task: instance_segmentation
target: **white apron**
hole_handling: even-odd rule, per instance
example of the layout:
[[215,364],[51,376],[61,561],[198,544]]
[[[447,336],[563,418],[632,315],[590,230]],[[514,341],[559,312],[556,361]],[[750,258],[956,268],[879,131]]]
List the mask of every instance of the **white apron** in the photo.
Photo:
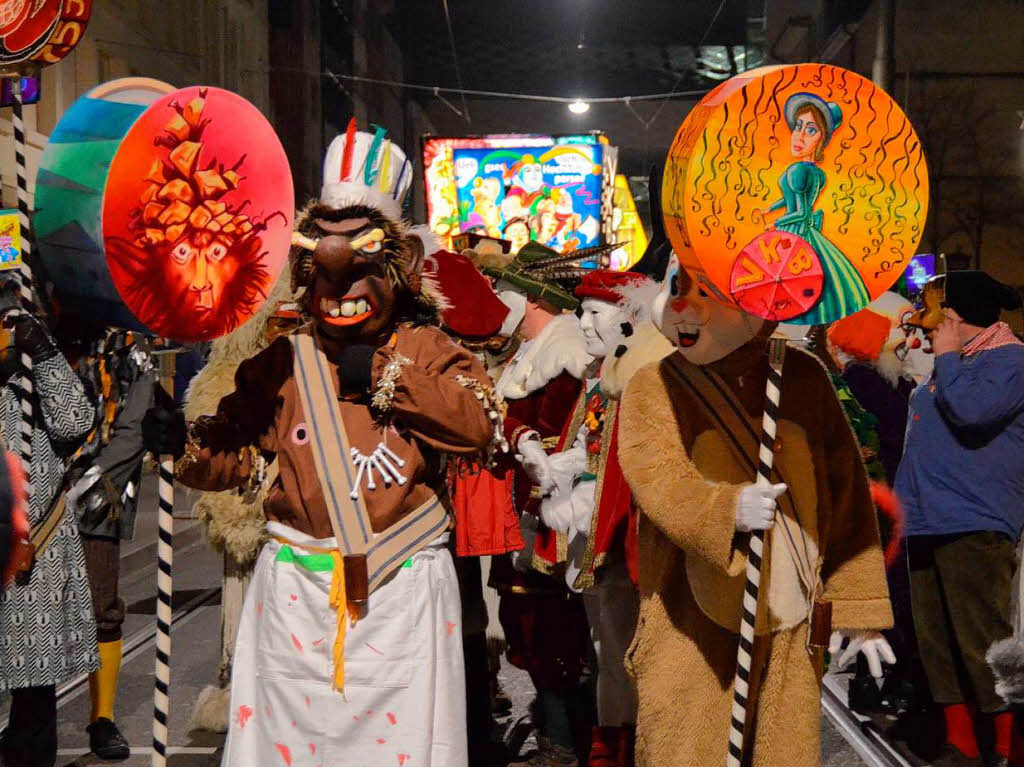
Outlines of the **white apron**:
[[424,767],[464,767],[468,764],[460,598],[453,563],[445,545],[447,533],[417,553],[371,594],[364,615],[345,635],[345,694],[334,691],[331,652],[336,632],[336,616],[329,603],[332,573],[329,555],[312,553],[300,547],[333,548],[335,539],[315,540],[279,523],[268,523],[268,532],[293,542],[290,547],[272,539],[261,552],[245,602],[235,650],[231,694],[231,719],[223,767],[363,767],[369,765]]

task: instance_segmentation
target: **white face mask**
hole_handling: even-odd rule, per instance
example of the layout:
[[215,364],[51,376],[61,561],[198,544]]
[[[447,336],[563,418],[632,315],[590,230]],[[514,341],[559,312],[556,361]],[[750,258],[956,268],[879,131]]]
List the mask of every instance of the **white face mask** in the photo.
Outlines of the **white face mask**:
[[698,365],[708,364],[726,356],[756,336],[763,324],[762,320],[725,305],[711,297],[692,279],[687,295],[680,295],[679,278],[681,267],[677,255],[672,253],[660,291],[653,304],[653,321],[688,361]]
[[584,298],[581,305],[580,327],[586,344],[587,352],[595,358],[603,358],[614,352],[625,340],[622,325],[631,321],[629,315],[619,305],[592,298]]

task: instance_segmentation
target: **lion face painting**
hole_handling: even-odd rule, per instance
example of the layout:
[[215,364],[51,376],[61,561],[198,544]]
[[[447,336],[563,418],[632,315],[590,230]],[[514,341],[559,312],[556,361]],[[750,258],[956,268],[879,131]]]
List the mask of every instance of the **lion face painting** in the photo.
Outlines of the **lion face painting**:
[[[224,155],[209,145],[208,134],[233,128],[208,115],[208,89],[199,89],[196,96],[183,103],[180,91],[167,103],[170,115],[149,145],[150,153],[156,152],[132,206],[125,196],[104,201],[104,238],[111,275],[123,299],[139,320],[154,333],[178,340],[210,340],[232,331],[252,316],[265,299],[288,250],[267,241],[268,235],[290,230],[290,200],[281,199],[282,207],[252,214],[254,186],[247,174],[251,166],[258,166],[258,153],[232,155],[232,165],[223,163]],[[107,219],[124,211],[126,238],[110,233]],[[122,158],[120,149],[112,167]]]

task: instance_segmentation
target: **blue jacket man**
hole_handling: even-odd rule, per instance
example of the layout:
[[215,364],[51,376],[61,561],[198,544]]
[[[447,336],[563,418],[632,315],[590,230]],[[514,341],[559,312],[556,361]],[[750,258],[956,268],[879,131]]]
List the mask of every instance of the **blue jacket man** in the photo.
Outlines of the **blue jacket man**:
[[[1007,764],[1013,720],[995,691],[995,681],[984,657],[991,644],[1010,635],[1011,590],[1017,542],[1024,524],[1024,346],[1000,318],[1000,310],[1020,308],[1021,300],[1016,291],[981,271],[961,271],[936,277],[925,286],[925,302],[934,306],[939,323],[929,332],[935,357],[934,373],[911,395],[907,437],[894,488],[905,509],[914,622],[932,696],[946,711],[948,763],[982,754],[986,764]],[[976,704],[980,721],[972,723],[968,702]]]

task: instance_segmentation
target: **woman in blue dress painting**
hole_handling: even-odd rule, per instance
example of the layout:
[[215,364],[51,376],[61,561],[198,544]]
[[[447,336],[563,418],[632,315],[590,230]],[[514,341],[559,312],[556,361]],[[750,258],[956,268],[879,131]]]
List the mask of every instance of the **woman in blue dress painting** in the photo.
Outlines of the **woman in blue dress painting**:
[[791,152],[796,161],[788,166],[778,182],[783,196],[768,208],[765,214],[784,208],[786,212],[775,221],[775,229],[795,234],[807,242],[818,256],[825,277],[822,296],[811,309],[790,321],[794,323],[815,325],[827,323],[864,308],[870,301],[870,296],[862,278],[848,258],[821,231],[823,214],[813,206],[826,184],[826,173],[817,165],[822,161],[825,147],[842,121],[842,113],[838,105],[809,93],[796,93],[787,100],[784,111],[791,134]]

